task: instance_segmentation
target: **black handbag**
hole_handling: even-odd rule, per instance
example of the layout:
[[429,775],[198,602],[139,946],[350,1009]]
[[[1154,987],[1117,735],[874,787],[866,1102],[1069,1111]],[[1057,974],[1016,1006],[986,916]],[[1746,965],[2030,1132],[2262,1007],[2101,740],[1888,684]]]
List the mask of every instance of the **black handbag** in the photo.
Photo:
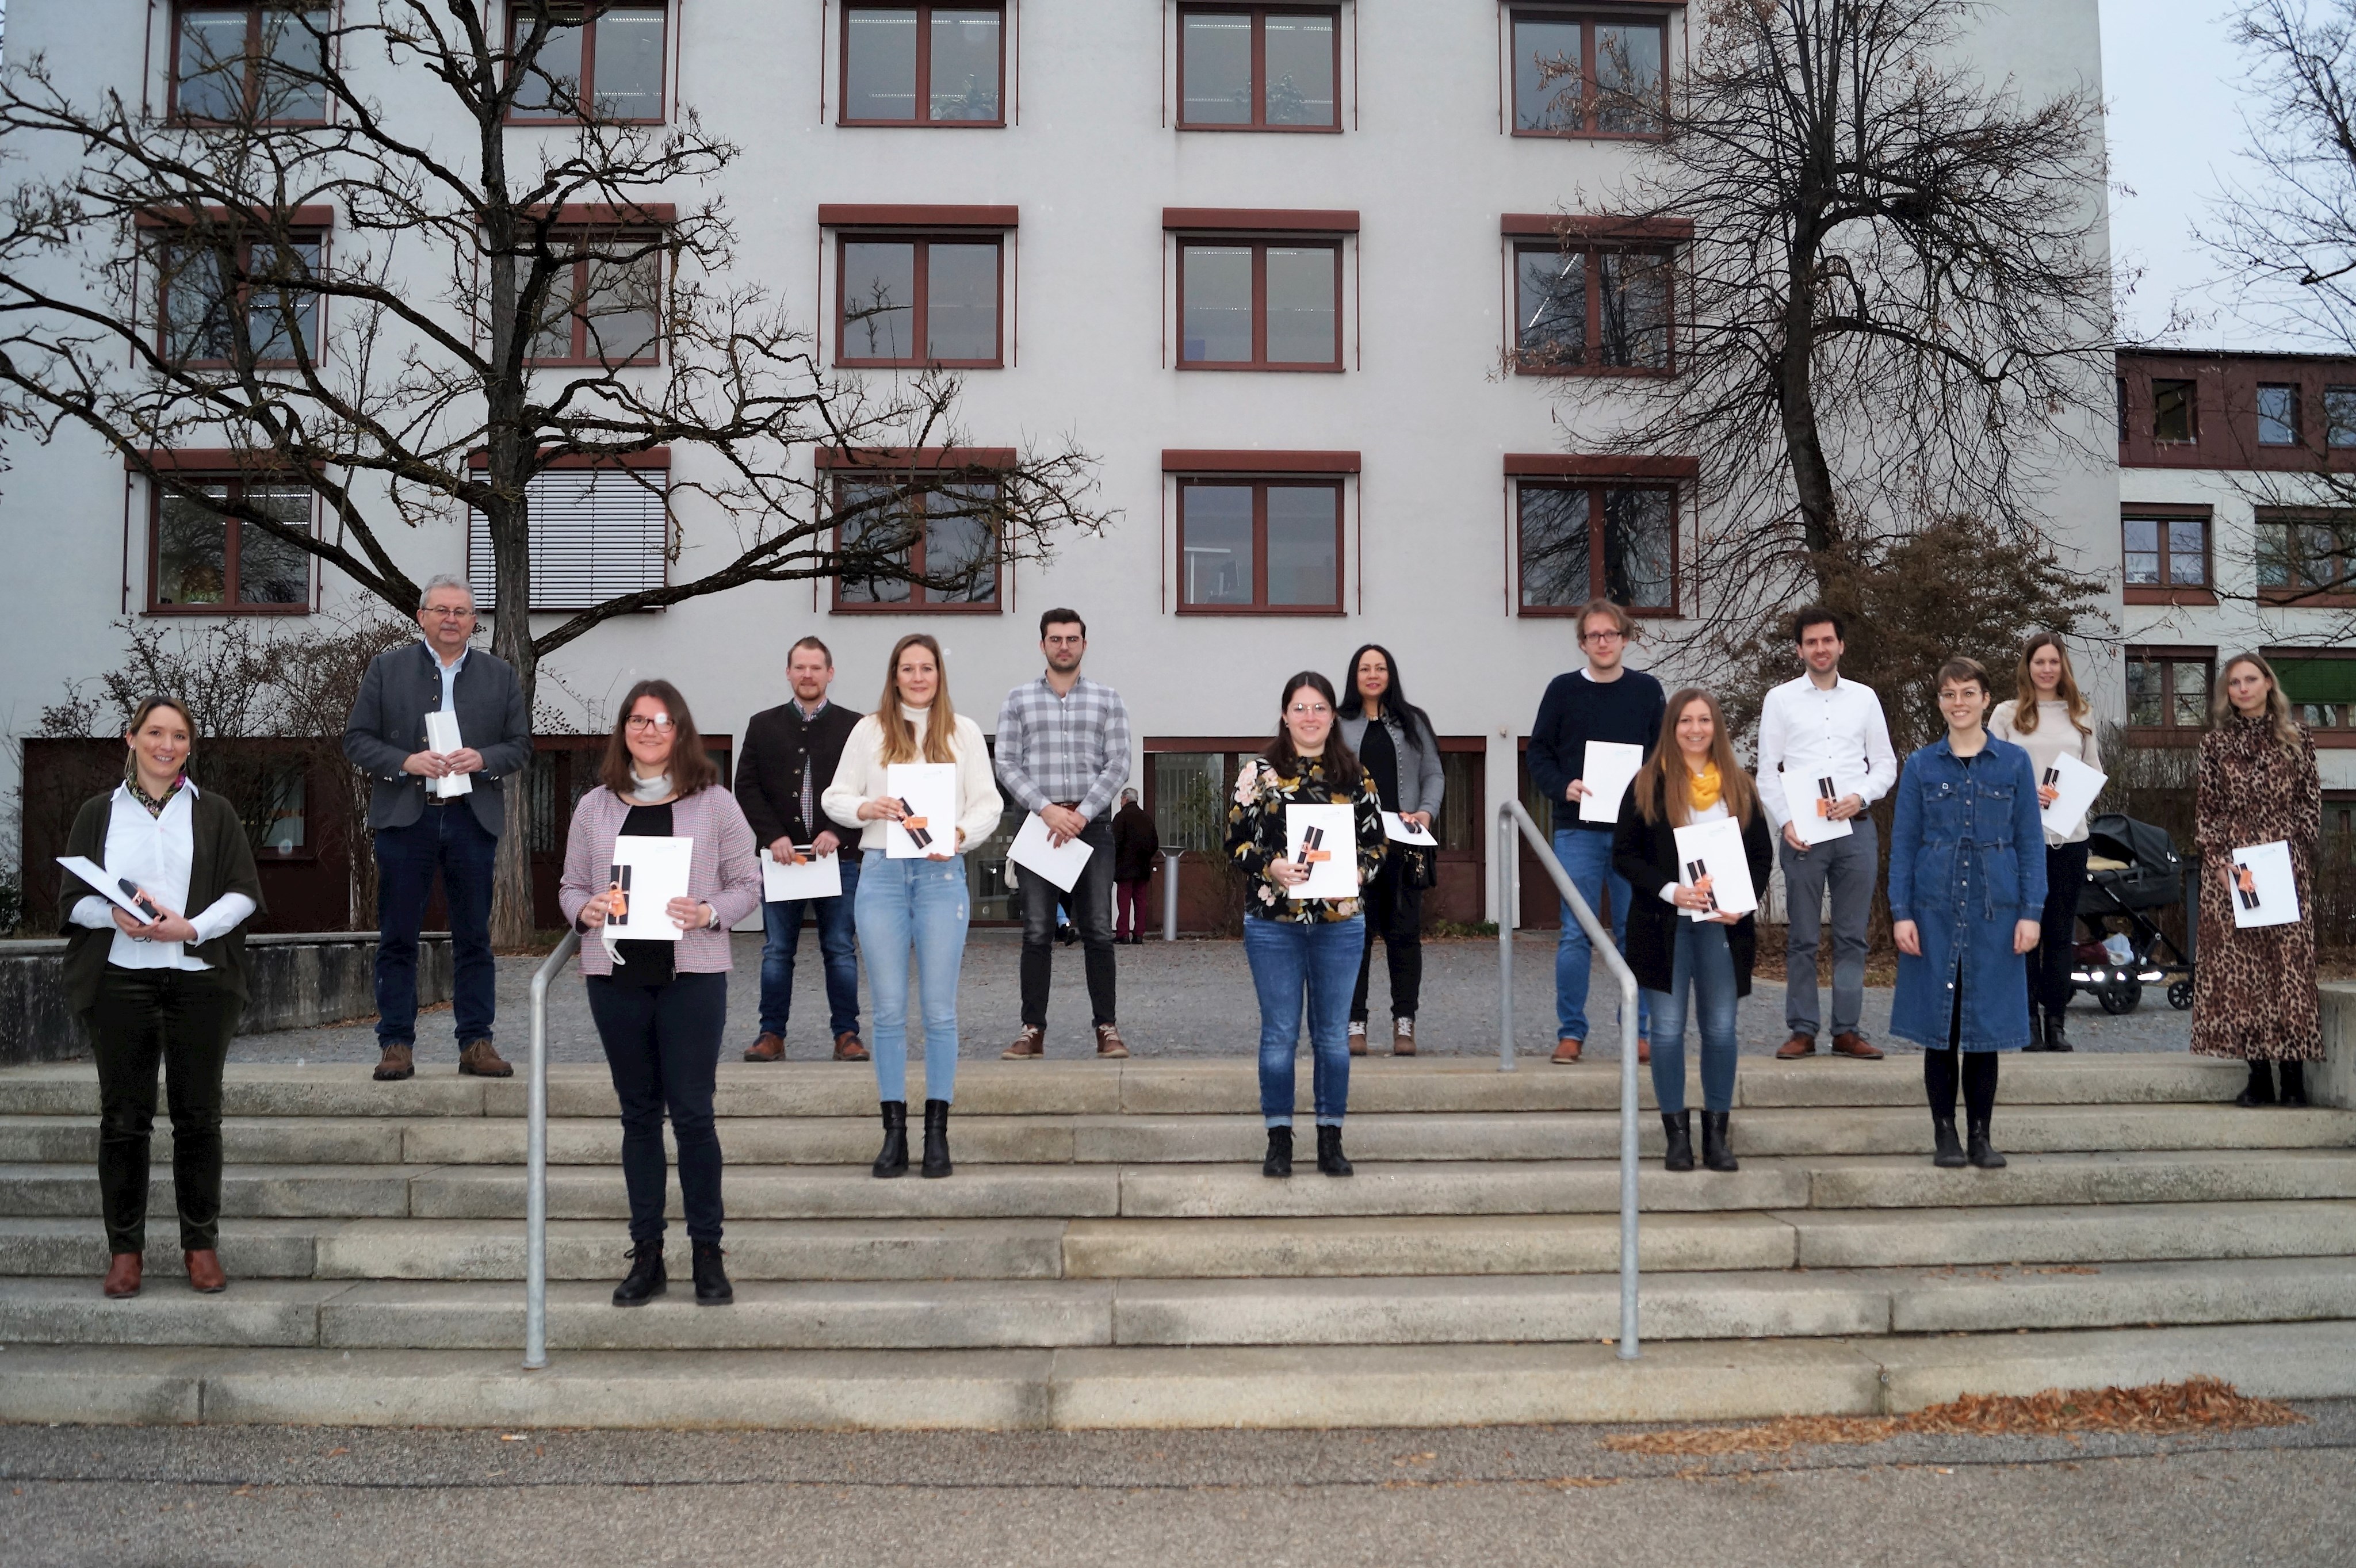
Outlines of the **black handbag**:
[[1438,884],[1438,851],[1430,847],[1416,845],[1402,845],[1398,847],[1401,859],[1399,873],[1403,885],[1419,890],[1433,888]]

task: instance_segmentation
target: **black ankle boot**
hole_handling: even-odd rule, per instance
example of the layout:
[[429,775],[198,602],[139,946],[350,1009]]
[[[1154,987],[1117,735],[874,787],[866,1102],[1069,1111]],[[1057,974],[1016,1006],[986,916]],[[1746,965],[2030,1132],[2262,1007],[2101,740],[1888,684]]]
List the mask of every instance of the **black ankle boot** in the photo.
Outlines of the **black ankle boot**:
[[1686,1173],[1695,1170],[1695,1161],[1690,1134],[1691,1112],[1662,1112],[1662,1120],[1666,1136],[1665,1168],[1671,1172]]
[[1267,1149],[1263,1163],[1262,1173],[1264,1176],[1278,1178],[1289,1177],[1292,1173],[1292,1129],[1289,1126],[1267,1128]]
[[2235,1103],[2244,1108],[2276,1104],[2273,1066],[2270,1062],[2253,1058],[2248,1064],[2248,1081],[2244,1090],[2236,1098]]
[[948,1101],[927,1099],[925,1110],[922,1158],[920,1175],[926,1177],[946,1177],[952,1174],[953,1168],[949,1152],[947,1128],[950,1106]]
[[1320,1124],[1317,1129],[1318,1168],[1325,1176],[1346,1177],[1354,1175],[1354,1165],[1344,1155],[1342,1144],[1342,1129],[1338,1126]]
[[691,1264],[695,1298],[698,1306],[733,1304],[733,1288],[724,1270],[723,1248],[717,1242],[691,1241]]
[[1993,1147],[1990,1136],[1990,1121],[1986,1118],[1967,1118],[1968,1162],[1972,1166],[1983,1169],[1997,1169],[2006,1167],[2007,1158]]
[[664,1266],[662,1243],[659,1240],[637,1244],[626,1255],[634,1261],[627,1277],[614,1291],[612,1300],[616,1306],[631,1307],[642,1305],[654,1297],[664,1294],[667,1289],[667,1277]]
[[1730,1149],[1730,1112],[1712,1112],[1705,1111],[1702,1117],[1703,1137],[1703,1165],[1712,1172],[1730,1173],[1739,1170],[1739,1165]]
[[2046,1008],[2042,1015],[2044,1049],[2053,1052],[2071,1052],[2073,1048],[2067,1038],[2064,1015],[2061,1009]]
[[2287,1060],[2279,1064],[2280,1086],[2278,1103],[2286,1107],[2304,1107],[2308,1103],[2304,1085],[2303,1063],[2296,1060]]
[[1954,1122],[1952,1117],[1943,1118],[1933,1117],[1935,1147],[1933,1165],[1942,1168],[1962,1168],[1966,1163],[1965,1153],[1957,1136]]
[[2032,1001],[2029,1009],[2029,1036],[2024,1048],[2025,1052],[2040,1052],[2051,1048],[2044,1035],[2042,1020],[2044,1010]]
[[908,1166],[905,1101],[881,1101],[881,1109],[884,1135],[883,1145],[872,1166],[872,1174],[878,1178],[890,1178],[904,1176]]

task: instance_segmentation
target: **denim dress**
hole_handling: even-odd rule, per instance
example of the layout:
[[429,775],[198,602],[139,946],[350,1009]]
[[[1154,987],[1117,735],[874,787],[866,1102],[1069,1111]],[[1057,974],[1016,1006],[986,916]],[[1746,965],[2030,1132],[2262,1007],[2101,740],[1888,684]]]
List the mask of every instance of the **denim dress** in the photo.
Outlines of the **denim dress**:
[[1957,983],[1964,987],[1959,1045],[1966,1051],[2017,1050],[2028,1044],[2029,1030],[2025,965],[2011,945],[2017,921],[2039,919],[2046,894],[2045,852],[2033,764],[2024,747],[1989,736],[1982,752],[1968,760],[1955,757],[1945,736],[1910,756],[1896,790],[1888,895],[1893,918],[1917,924],[1922,956],[1899,955],[1890,1030],[1893,1035],[1937,1050],[1949,1046]]

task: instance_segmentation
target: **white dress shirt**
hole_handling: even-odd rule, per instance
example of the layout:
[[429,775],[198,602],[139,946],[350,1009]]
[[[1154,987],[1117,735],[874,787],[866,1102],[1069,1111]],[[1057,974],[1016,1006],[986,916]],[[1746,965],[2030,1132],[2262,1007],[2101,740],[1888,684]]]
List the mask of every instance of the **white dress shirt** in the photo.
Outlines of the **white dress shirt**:
[[441,693],[440,711],[455,713],[455,682],[472,648],[463,649],[456,660],[445,662],[428,642],[427,647],[435,662],[440,678]]
[[1840,677],[1830,689],[1820,688],[1807,673],[1769,690],[1760,717],[1758,775],[1762,805],[1772,826],[1780,832],[1790,815],[1779,771],[1836,777],[1846,793],[1855,792],[1868,807],[1890,791],[1898,779],[1898,765],[1880,703],[1871,687]]
[[[198,792],[194,782],[184,782],[155,817],[130,795],[127,786],[118,786],[112,803],[102,865],[109,875],[129,880],[164,906],[182,912],[195,929],[198,943],[219,938],[255,913],[255,902],[245,894],[230,891],[202,911],[187,910],[193,859],[193,803]],[[189,953],[182,942],[140,941],[117,928],[112,916],[116,905],[93,894],[79,900],[70,916],[76,926],[115,931],[108,962],[125,969],[177,969],[201,972],[211,966]]]

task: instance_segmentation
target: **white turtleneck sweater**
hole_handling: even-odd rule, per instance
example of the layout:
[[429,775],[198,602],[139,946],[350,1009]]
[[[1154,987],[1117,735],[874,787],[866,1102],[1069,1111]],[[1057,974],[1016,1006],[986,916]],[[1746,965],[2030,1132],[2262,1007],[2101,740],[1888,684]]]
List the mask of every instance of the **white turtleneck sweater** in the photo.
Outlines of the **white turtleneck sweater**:
[[[961,714],[955,718],[950,743],[958,768],[959,852],[973,850],[996,830],[1004,809],[982,733],[973,720]],[[840,822],[856,822],[861,805],[889,795],[880,721],[872,714],[861,719],[845,742],[837,771],[822,797],[823,813]],[[883,820],[863,822],[861,848],[881,852],[887,843]],[[918,761],[928,727],[930,708],[902,708],[915,731],[918,748]]]

